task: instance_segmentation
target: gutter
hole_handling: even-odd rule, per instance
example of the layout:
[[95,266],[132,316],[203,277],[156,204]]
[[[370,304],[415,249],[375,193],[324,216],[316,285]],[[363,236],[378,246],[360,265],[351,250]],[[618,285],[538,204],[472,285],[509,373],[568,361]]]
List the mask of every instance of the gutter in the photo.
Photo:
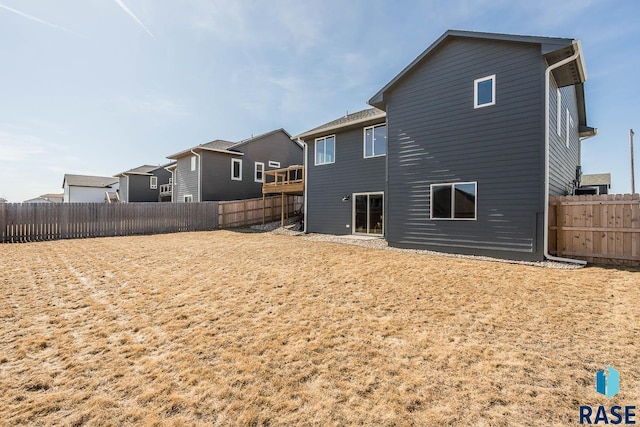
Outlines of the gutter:
[[299,145],[300,143],[303,147],[303,152],[304,160],[303,158],[304,174],[304,178],[303,201],[303,233],[307,234],[308,211],[307,206],[307,198],[308,190],[307,192],[308,178],[307,180],[308,172],[307,162],[308,150],[308,144],[302,140],[298,137],[296,141]]
[[198,163],[197,167],[198,171],[198,202],[201,202],[201,177],[202,173],[201,162],[201,155],[196,152],[192,149],[189,151],[198,158]]
[[583,266],[587,264],[587,261],[552,256],[548,251],[549,229],[549,199],[550,181],[549,183],[550,169],[549,161],[550,155],[550,108],[549,103],[550,77],[553,70],[573,61],[581,57],[581,47],[579,41],[573,41],[574,51],[573,55],[547,67],[545,71],[545,170],[544,193],[544,217],[543,242],[544,256],[547,260],[578,264]]

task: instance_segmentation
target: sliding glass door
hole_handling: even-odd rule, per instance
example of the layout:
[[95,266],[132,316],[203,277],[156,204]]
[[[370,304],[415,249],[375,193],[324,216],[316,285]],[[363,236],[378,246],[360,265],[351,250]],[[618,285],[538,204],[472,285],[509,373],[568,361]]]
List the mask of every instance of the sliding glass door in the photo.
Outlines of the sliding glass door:
[[383,217],[384,197],[382,192],[378,193],[362,193],[353,195],[353,230],[354,234],[362,234],[383,235]]

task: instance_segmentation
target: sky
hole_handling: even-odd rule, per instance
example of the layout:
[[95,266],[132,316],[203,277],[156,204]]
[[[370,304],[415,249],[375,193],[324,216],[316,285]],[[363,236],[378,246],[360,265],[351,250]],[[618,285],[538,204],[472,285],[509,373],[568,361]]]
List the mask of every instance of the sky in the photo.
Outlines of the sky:
[[[612,173],[612,193],[627,193],[631,190],[629,129],[636,129],[640,140],[640,47],[639,2],[632,0],[447,0],[397,1],[357,0],[222,0],[0,0],[0,197],[16,203],[47,193],[61,193],[64,173],[110,176],[144,164],[163,165],[167,155],[216,139],[235,141],[282,127],[293,136],[348,113],[368,108],[366,101],[448,29],[573,38],[581,40],[588,76],[585,86],[588,125],[598,128],[599,135],[583,142],[582,173]],[[636,143],[636,192],[640,186],[640,142]]]

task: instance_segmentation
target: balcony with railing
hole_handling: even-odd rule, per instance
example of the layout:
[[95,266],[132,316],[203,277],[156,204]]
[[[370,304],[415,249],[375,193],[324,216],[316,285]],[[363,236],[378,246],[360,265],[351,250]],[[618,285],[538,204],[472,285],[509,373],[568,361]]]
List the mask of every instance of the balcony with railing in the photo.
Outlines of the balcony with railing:
[[263,194],[272,194],[276,193],[285,194],[302,194],[304,190],[304,166],[297,165],[286,168],[266,171],[264,173],[264,181],[262,190]]

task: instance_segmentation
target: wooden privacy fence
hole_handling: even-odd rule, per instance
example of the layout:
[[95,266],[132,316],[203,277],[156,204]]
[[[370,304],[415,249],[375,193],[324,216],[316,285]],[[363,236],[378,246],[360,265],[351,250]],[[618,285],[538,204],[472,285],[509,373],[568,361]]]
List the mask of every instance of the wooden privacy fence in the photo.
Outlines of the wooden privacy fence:
[[30,204],[0,204],[0,243],[37,241],[48,240],[162,233],[185,231],[210,230],[218,227],[218,202],[205,202],[201,203],[110,203]]
[[219,202],[219,224],[220,228],[229,228],[275,221],[281,219],[282,212],[281,208],[283,199],[285,208],[284,213],[286,218],[302,208],[303,199],[302,196],[286,195],[283,197],[279,195],[277,196],[236,201]]
[[550,201],[549,218],[549,252],[556,255],[582,259],[595,263],[623,265],[640,265],[640,194],[626,195],[574,196],[552,197]]

